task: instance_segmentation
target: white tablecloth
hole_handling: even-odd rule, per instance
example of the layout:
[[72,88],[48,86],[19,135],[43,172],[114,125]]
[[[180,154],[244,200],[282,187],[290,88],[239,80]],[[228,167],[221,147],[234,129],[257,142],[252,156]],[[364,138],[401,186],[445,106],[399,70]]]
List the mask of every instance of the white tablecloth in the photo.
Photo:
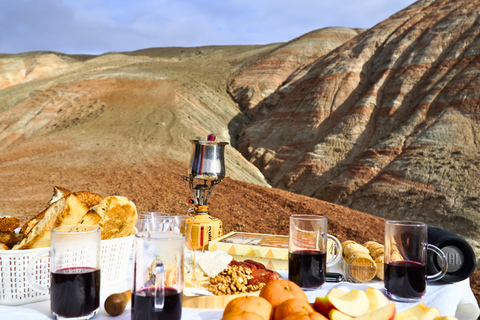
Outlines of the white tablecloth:
[[[443,316],[455,316],[460,320],[476,320],[480,314],[480,309],[471,289],[469,279],[452,284],[447,284],[439,282],[428,283],[426,297],[422,300],[427,306],[438,308]],[[0,305],[0,319],[5,320],[45,320],[52,319],[50,313],[50,304],[49,300],[18,306],[10,306]],[[115,319],[122,320],[130,320],[130,305],[127,305],[127,310],[123,312],[120,316],[114,318],[108,315],[103,308],[104,301],[111,293],[122,292],[131,288],[131,280],[127,278],[125,283],[115,286],[101,289],[101,310],[94,319],[99,320]],[[346,282],[338,283],[326,283],[321,289],[313,291],[306,291],[310,302],[314,302],[316,297],[326,295],[331,288],[336,287],[342,288],[348,290],[355,288],[364,290],[368,286],[380,289],[384,291],[382,282],[373,282],[366,284],[354,284]],[[222,316],[223,310],[217,309],[195,309],[183,308],[182,320],[220,320]],[[413,303],[396,303],[397,312],[412,307]],[[288,278],[288,271],[278,271],[283,278]]]

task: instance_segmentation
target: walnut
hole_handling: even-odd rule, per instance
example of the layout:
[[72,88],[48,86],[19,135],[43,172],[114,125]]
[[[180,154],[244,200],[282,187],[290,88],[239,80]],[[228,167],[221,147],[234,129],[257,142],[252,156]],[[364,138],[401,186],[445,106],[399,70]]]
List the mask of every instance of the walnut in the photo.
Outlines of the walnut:
[[251,292],[256,291],[265,285],[264,283],[260,283],[256,285],[248,285],[248,279],[253,277],[250,276],[251,272],[252,272],[250,268],[245,268],[241,266],[229,266],[221,272],[216,276],[209,279],[210,284],[208,288],[209,291],[216,295],[226,295]]

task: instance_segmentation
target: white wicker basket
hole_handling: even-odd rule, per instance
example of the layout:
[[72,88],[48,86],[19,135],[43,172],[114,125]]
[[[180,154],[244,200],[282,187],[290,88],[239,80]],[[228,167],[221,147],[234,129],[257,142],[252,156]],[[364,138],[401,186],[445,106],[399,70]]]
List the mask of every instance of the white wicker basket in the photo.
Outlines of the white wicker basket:
[[[7,305],[19,305],[49,299],[49,295],[34,291],[29,284],[27,278],[27,271],[29,263],[33,258],[43,254],[48,255],[50,248],[44,248],[25,250],[0,250],[0,304]],[[109,286],[117,284],[121,282],[125,279],[133,246],[133,240],[134,236],[105,240],[101,240],[101,260],[100,264],[101,272],[101,286]],[[36,282],[43,286],[49,286],[50,280],[50,262],[48,258],[37,260],[34,266]]]

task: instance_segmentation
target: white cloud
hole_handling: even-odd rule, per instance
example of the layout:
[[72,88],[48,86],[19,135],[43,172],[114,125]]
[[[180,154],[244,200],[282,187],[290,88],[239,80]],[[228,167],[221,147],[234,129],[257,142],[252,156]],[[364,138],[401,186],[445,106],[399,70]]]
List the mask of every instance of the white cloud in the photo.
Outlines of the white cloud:
[[128,51],[151,47],[241,44],[262,44],[288,41],[312,30],[330,26],[340,26],[368,28],[414,2],[414,0],[370,0],[366,1],[350,0],[225,0],[221,1],[205,0],[138,0],[134,1],[120,0],[11,0],[0,0],[0,53],[14,53],[37,50],[49,50],[67,53],[102,53],[110,51]]

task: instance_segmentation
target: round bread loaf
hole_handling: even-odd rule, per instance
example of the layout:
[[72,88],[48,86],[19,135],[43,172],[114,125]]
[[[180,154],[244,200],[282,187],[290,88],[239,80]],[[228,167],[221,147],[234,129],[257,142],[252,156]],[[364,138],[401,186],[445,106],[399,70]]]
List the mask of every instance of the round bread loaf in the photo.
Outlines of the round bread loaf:
[[376,275],[379,279],[384,280],[384,254],[382,253],[374,260],[376,264],[377,270],[377,271]]
[[346,245],[351,244],[355,244],[356,242],[352,240],[346,240],[348,241],[344,241],[342,244],[342,250],[344,249]]
[[377,272],[377,265],[368,253],[362,252],[356,252],[351,255],[347,261],[347,267],[350,277],[360,282],[366,282],[372,280],[376,276]]
[[369,246],[365,246],[369,249],[370,252],[374,250],[379,248],[380,247],[384,247],[383,245],[377,242],[372,242],[367,245]]
[[368,241],[363,244],[366,248],[370,250],[370,247],[375,245],[379,243],[375,241]]
[[393,252],[393,253],[390,257],[390,261],[400,261],[404,260],[401,254],[397,252]]
[[346,259],[347,264],[362,265],[375,265],[375,263],[371,256],[367,253],[363,252],[355,252]]
[[371,255],[373,259],[376,259],[379,255],[384,254],[384,250],[385,250],[383,245],[378,245],[380,246],[372,247],[374,249],[370,251],[370,255]]
[[344,256],[348,258],[349,257],[354,253],[360,252],[365,253],[368,255],[369,255],[369,251],[367,248],[360,244],[355,243],[351,243],[346,245],[345,246],[343,249]]

